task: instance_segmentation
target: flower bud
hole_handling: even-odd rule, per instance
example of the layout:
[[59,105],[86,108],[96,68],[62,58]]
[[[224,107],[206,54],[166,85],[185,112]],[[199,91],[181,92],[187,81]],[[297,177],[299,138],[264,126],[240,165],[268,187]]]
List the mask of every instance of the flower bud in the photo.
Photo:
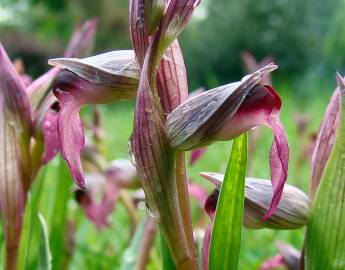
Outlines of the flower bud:
[[[285,230],[288,229],[296,229],[302,227],[307,224],[310,211],[310,201],[307,195],[302,191],[291,185],[285,185],[283,191],[281,199],[275,212],[270,217],[265,220],[262,218],[269,208],[272,197],[272,187],[269,180],[250,178],[246,178],[245,187],[244,218],[243,222],[245,227],[252,229],[260,229],[264,228]],[[212,214],[215,210],[220,186],[224,177],[222,174],[212,173],[201,173],[201,176],[214,183],[217,187],[216,191],[214,191],[207,201],[205,207],[207,212],[212,216]]]

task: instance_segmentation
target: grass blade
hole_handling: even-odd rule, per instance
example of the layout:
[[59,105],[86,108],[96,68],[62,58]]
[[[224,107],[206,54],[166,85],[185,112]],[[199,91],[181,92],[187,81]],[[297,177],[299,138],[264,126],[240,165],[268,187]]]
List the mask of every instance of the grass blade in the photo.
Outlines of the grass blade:
[[49,247],[49,239],[47,225],[45,220],[43,216],[39,213],[38,212],[38,216],[40,227],[40,237],[39,250],[38,265],[38,269],[41,270],[51,270],[52,268],[51,263],[52,259]]
[[46,175],[47,167],[43,167],[34,181],[29,193],[28,196],[24,214],[23,225],[21,233],[17,270],[23,270],[28,269],[35,268],[37,264],[37,252],[29,248],[38,245],[39,233],[39,221],[37,218],[38,209],[41,197],[41,195],[44,179]]
[[162,269],[165,270],[174,270],[176,269],[172,259],[171,255],[169,251],[169,249],[162,235],[163,234],[160,234],[161,238],[161,249],[162,265]]
[[221,187],[215,215],[211,239],[209,255],[209,270],[232,270],[237,269],[238,264],[241,240],[241,235],[244,201],[244,191],[245,177],[247,158],[247,135],[243,134],[233,141],[231,155],[229,160],[224,178],[224,181]]
[[345,81],[338,77],[340,81],[339,85],[341,89],[340,101],[339,120],[335,142],[321,179],[316,195],[311,215],[307,229],[305,256],[307,270],[319,269],[338,270],[345,269]]

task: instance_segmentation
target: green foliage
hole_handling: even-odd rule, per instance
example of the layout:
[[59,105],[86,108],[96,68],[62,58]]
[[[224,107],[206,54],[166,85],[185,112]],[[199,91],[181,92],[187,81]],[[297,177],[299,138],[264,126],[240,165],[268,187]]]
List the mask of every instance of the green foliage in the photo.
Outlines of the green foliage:
[[[310,66],[319,75],[320,69],[323,65],[323,47],[326,39],[325,34],[330,27],[330,20],[336,12],[337,6],[343,0],[331,0],[326,2],[322,0],[309,1],[289,0],[272,1],[268,0],[257,1],[253,0],[233,1],[221,0],[202,1],[201,8],[197,9],[194,23],[180,36],[187,66],[189,79],[192,83],[192,89],[202,86],[213,87],[217,84],[223,84],[233,81],[242,75],[240,54],[247,49],[259,60],[268,55],[272,56],[280,67],[280,74],[284,81],[288,79],[299,79],[300,72],[307,72]],[[334,70],[333,62],[326,66]],[[332,55],[338,59],[342,52]],[[343,13],[339,12],[339,18],[343,18]],[[336,39],[340,39],[339,35],[332,35]],[[333,22],[339,26],[338,22]]]
[[210,243],[209,260],[209,269],[212,270],[238,269],[238,264],[240,251],[244,201],[244,189],[247,161],[247,135],[243,134],[233,141],[231,154],[225,174],[223,183],[221,187],[216,210]]
[[315,199],[312,212],[309,223],[307,227],[306,246],[306,269],[309,270],[319,269],[340,270],[345,268],[345,233],[344,229],[345,219],[345,97],[343,92],[340,99],[340,106],[339,125],[337,131],[337,136],[318,188]]
[[142,219],[139,225],[138,225],[134,235],[133,236],[130,245],[126,249],[123,254],[121,261],[120,270],[124,270],[135,269],[135,267],[137,260],[137,255],[139,254],[140,250],[139,250],[142,237],[143,238],[145,231],[144,232],[146,219],[145,217],[144,219]]

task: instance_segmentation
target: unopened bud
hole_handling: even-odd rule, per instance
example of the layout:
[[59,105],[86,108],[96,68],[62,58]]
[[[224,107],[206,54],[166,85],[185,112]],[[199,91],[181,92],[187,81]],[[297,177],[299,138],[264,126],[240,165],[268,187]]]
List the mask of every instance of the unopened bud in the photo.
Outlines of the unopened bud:
[[[290,229],[295,229],[300,228],[307,224],[308,218],[310,211],[310,201],[307,195],[302,191],[291,185],[285,185],[283,191],[281,199],[276,210],[268,219],[264,220],[263,217],[269,208],[272,197],[272,186],[269,180],[250,178],[246,178],[245,185],[245,191],[244,214],[243,220],[244,226],[250,229],[260,229],[264,228],[285,230]],[[222,182],[224,177],[222,174],[214,173],[201,173],[202,176],[216,185],[218,190]],[[208,205],[207,209],[209,213],[212,207]],[[212,201],[216,204],[217,200],[208,200],[208,202]],[[213,209],[215,210],[216,206],[214,205]],[[213,199],[215,195],[213,191],[213,195]]]

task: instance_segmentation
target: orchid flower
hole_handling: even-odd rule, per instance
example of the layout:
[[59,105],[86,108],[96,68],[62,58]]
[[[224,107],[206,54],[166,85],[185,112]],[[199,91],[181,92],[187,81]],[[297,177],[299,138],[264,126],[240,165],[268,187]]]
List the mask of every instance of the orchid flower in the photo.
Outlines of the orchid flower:
[[271,147],[270,156],[271,179],[274,193],[272,198],[271,205],[264,217],[266,219],[274,212],[279,202],[287,176],[289,154],[289,150],[284,130],[279,120],[279,112],[281,105],[281,100],[274,90],[269,86],[260,84],[263,77],[278,67],[274,65],[268,65],[260,70],[243,78],[241,82],[232,83],[212,90],[207,91],[193,97],[182,104],[178,107],[169,115],[165,126],[170,145],[174,148],[182,150],[188,150],[198,148],[210,144],[215,141],[229,140],[234,138],[250,129],[260,125],[265,125],[271,128],[274,134],[274,139]]
[[[103,227],[107,227],[110,225],[106,218],[113,212],[113,210],[121,189],[127,188],[134,189],[141,187],[137,176],[135,167],[131,164],[129,160],[114,160],[106,169],[103,175],[96,173],[86,175],[86,190],[77,189],[75,194],[77,201],[83,209],[86,215],[95,225],[98,230]],[[96,199],[98,193],[101,193],[101,199],[98,203]]]
[[282,242],[277,242],[276,244],[279,254],[266,260],[262,262],[258,270],[268,270],[275,269],[279,267],[283,267],[287,269],[288,270],[293,270],[300,269],[300,258],[301,256],[299,251],[297,250],[292,246]]
[[55,95],[59,101],[61,108],[59,112],[57,123],[59,139],[61,147],[61,154],[67,163],[73,178],[78,185],[83,188],[85,183],[80,157],[80,154],[85,143],[85,137],[81,121],[79,115],[79,111],[82,105],[87,104],[100,104],[113,102],[134,97],[137,89],[139,73],[138,67],[135,60],[133,51],[115,51],[83,59],[71,58],[51,59],[49,63],[64,69],[55,78],[53,82],[52,88]]
[[[43,100],[44,95],[38,95],[42,97],[39,103],[35,103],[30,94],[48,91],[38,86],[47,85],[48,89],[49,83],[45,84],[41,78],[33,82],[27,87],[9,59],[2,45],[0,43],[0,104],[1,111],[0,118],[0,122],[2,134],[0,142],[1,153],[0,164],[0,172],[1,176],[0,185],[0,205],[3,229],[5,237],[6,255],[5,264],[5,268],[10,270],[16,269],[19,241],[21,233],[23,218],[27,195],[32,181],[34,180],[39,169],[53,154],[48,143],[49,139],[45,139],[45,150],[41,141],[42,133],[54,133],[54,128],[49,127],[49,122],[54,123],[54,117],[49,110],[50,106],[40,105],[41,104],[54,104]],[[70,53],[78,49],[79,45],[70,49]],[[47,78],[44,74],[43,78]]]

